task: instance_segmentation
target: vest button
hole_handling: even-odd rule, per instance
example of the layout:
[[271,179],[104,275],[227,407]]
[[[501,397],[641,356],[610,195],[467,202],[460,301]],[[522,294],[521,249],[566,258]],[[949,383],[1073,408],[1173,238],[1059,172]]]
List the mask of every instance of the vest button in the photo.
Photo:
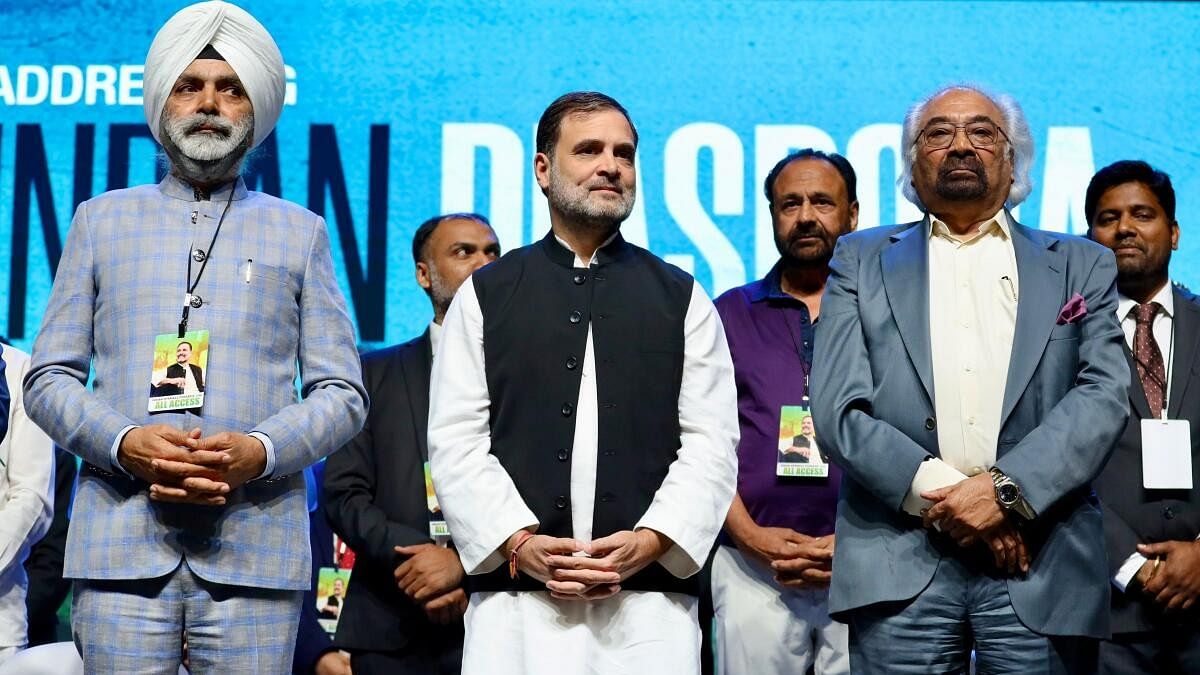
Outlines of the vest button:
[[613,449],[607,449],[602,452],[606,456],[615,456],[617,450]]
[[570,417],[573,412],[573,405],[569,403],[563,403],[561,410],[561,414],[565,417]]
[[577,285],[581,285],[585,283],[587,278],[583,273],[578,273],[573,276],[573,282]]
[[558,450],[556,454],[558,461],[566,461],[569,456],[569,451],[564,448]]
[[576,368],[578,364],[577,357],[571,356],[566,359],[565,365],[567,369],[572,370]]
[[572,312],[569,316],[569,321],[573,324],[579,324],[582,318],[582,313],[577,310]]
[[560,510],[564,510],[568,505],[568,501],[566,496],[560,495],[555,500],[554,504],[556,509]]
[[1174,519],[1175,513],[1171,507],[1166,507],[1163,512],[1164,518],[1168,520]]
[[925,419],[924,425],[926,430],[933,431],[936,427],[936,422],[933,416]]
[[600,501],[604,503],[610,503],[615,501],[616,497],[611,493],[605,493],[600,497]]

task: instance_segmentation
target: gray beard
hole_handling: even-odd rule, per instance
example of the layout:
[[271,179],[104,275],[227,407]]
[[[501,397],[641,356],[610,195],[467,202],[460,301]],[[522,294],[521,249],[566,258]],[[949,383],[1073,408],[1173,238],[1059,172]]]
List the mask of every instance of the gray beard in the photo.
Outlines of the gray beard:
[[635,197],[633,189],[622,192],[622,200],[616,204],[594,204],[589,199],[588,186],[578,186],[570,183],[562,178],[552,162],[549,168],[549,184],[546,195],[549,204],[574,224],[601,231],[611,231],[617,229],[624,220],[628,218],[632,210]]
[[427,263],[430,280],[430,287],[429,292],[431,300],[435,310],[435,318],[444,317],[447,312],[457,290],[457,288],[449,288],[447,283],[443,280],[435,265]]
[[[236,124],[231,124],[222,117],[200,114],[179,118],[162,117],[159,136],[173,172],[191,185],[208,187],[226,183],[235,179],[240,171],[242,162],[250,148],[253,137],[254,120],[252,112]],[[187,133],[204,122],[228,131],[225,136],[212,136]]]

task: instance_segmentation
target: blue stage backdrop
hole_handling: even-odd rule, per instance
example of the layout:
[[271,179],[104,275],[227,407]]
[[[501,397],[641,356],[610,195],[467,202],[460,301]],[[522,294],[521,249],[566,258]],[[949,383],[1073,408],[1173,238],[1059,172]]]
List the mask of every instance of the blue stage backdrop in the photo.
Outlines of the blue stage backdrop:
[[[896,190],[901,115],[915,99],[948,82],[969,81],[1016,95],[1029,117],[1037,145],[1034,194],[1018,211],[1021,221],[1049,230],[1083,232],[1083,189],[1095,169],[1119,158],[1143,158],[1171,173],[1176,183],[1183,234],[1173,274],[1186,285],[1200,283],[1200,238],[1190,227],[1200,219],[1200,168],[1196,114],[1200,109],[1200,9],[1187,3],[953,2],[531,2],[489,3],[247,0],[243,4],[273,32],[289,67],[288,103],[274,136],[254,156],[248,175],[253,187],[304,205],[328,219],[336,264],[364,346],[407,340],[430,319],[428,303],[411,278],[410,236],[421,220],[443,211],[477,210],[491,217],[507,250],[537,239],[549,227],[544,202],[531,176],[535,124],[544,106],[566,90],[597,88],[626,104],[640,130],[638,202],[624,234],[693,273],[713,295],[762,275],[776,258],[760,183],[771,166],[791,148],[810,146],[845,153],[858,171],[862,228],[911,219],[918,213]],[[0,238],[0,331],[27,349],[38,329],[69,224],[77,203],[104,190],[154,181],[161,165],[142,114],[141,66],[153,33],[184,2],[5,0],[0,11]]]

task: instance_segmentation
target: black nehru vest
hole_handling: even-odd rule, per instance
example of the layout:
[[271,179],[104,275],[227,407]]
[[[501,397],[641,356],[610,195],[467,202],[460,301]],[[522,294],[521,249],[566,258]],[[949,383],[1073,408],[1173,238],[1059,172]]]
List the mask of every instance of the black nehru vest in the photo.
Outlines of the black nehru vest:
[[[593,333],[598,412],[598,451],[592,538],[632,529],[649,507],[680,447],[678,400],[683,369],[684,323],[693,288],[692,277],[643,249],[626,242],[619,236],[595,254],[589,269],[573,267],[575,255],[550,235],[535,244],[515,250],[472,276],[482,313],[486,376],[490,399],[491,450],[512,478],[521,496],[540,521],[538,533],[558,537],[572,537],[570,479],[577,406],[589,323]],[[655,562],[621,584],[623,589],[698,593],[696,578],[679,579]],[[494,572],[469,579],[472,591],[546,590],[543,584],[523,574],[511,580],[506,563]]]

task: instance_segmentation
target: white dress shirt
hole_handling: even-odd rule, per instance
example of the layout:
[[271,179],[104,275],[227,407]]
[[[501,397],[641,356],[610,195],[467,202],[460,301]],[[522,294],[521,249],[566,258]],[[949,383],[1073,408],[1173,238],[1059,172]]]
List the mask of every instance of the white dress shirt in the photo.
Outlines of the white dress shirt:
[[[1173,299],[1172,284],[1169,280],[1150,300],[1159,303],[1163,308],[1155,314],[1151,327],[1152,338],[1159,348],[1164,360],[1165,375],[1168,385],[1164,393],[1165,399],[1164,404],[1169,407],[1170,395],[1171,365],[1174,358],[1173,329],[1174,304]],[[1138,302],[1118,292],[1118,302],[1117,315],[1124,333],[1127,345],[1132,352],[1136,323],[1134,310]],[[1135,550],[1124,562],[1112,579],[1113,583],[1122,593],[1147,559]],[[1162,411],[1151,411],[1157,415]],[[1138,372],[1134,368],[1133,375]]]
[[955,484],[967,477],[988,471],[995,463],[1004,394],[1015,331],[1019,285],[1010,222],[1002,209],[970,235],[959,237],[942,221],[931,217],[928,235],[929,329],[934,385],[934,404],[940,457],[921,463],[902,507],[915,516],[930,505],[919,493]]
[[28,580],[23,565],[31,546],[47,532],[52,518],[51,494],[53,481],[54,451],[52,440],[26,416],[23,402],[22,381],[28,370],[30,356],[6,344],[2,346],[5,364],[5,376],[10,394],[9,424],[8,433],[0,444],[0,538],[0,647],[24,646],[27,642],[26,592]]
[[[464,675],[555,675],[698,671],[700,635],[696,617],[696,598],[684,594],[623,591],[610,598],[594,602],[557,600],[545,592],[489,592],[472,594],[465,618]],[[489,401],[484,363],[482,315],[472,281],[461,286],[443,324],[442,344],[433,364],[429,435],[431,468],[441,505],[467,573],[487,573],[505,562],[501,546],[517,530],[538,525],[537,519],[521,498],[507,472],[490,452]],[[732,363],[721,323],[711,301],[697,283],[685,319],[684,371],[679,398],[681,446],[651,504],[634,529],[649,528],[668,536],[675,545],[656,562],[681,579],[696,573],[701,567],[729,508],[736,484],[737,405]],[[598,426],[594,349],[589,325],[582,372],[571,461],[570,498],[574,539],[591,542],[597,458]],[[575,267],[588,267],[577,255]]]

